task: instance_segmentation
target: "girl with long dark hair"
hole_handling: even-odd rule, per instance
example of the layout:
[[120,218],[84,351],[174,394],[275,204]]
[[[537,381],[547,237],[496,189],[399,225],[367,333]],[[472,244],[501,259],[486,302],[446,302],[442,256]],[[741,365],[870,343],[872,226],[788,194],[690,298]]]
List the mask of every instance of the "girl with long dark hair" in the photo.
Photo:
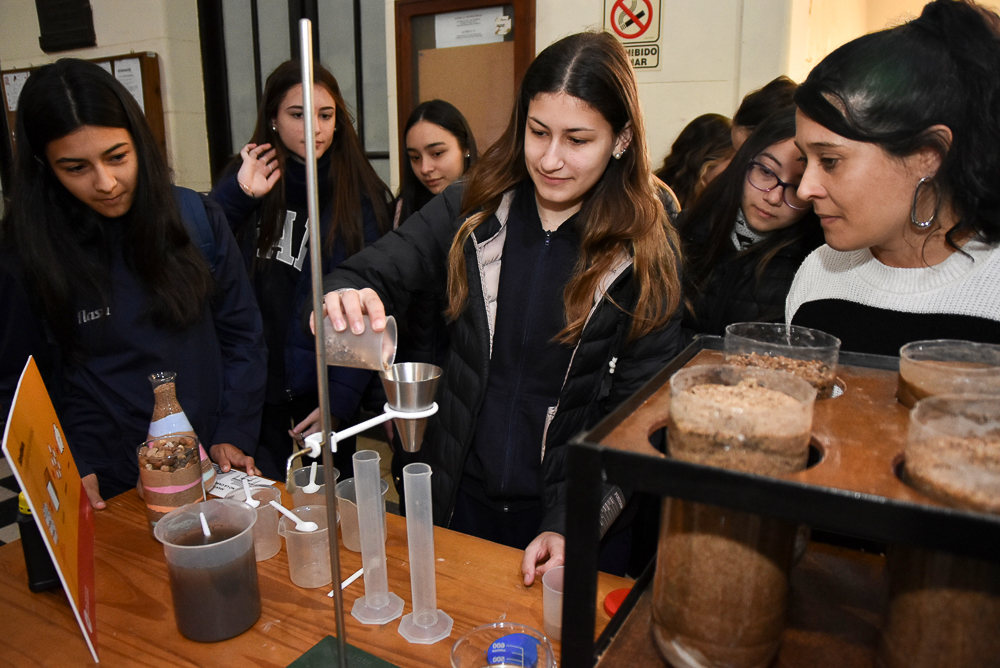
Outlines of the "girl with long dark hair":
[[798,108],[796,141],[808,161],[797,192],[813,204],[827,241],[800,268],[787,300],[787,321],[817,328],[839,337],[845,350],[897,355],[901,346],[913,340],[948,338],[1000,343],[1000,125],[1000,16],[973,3],[941,0],[927,4],[918,19],[888,30],[865,35],[837,49],[816,66],[794,96]]
[[723,115],[711,113],[698,116],[685,126],[673,143],[670,151],[656,175],[675,193],[681,209],[691,206],[704,189],[724,170],[733,156],[734,151],[731,138],[731,120]]
[[451,346],[436,400],[441,410],[429,421],[420,457],[433,465],[434,522],[464,532],[525,549],[522,570],[526,584],[564,559],[566,440],[594,424],[636,390],[679,351],[679,244],[659,196],[659,182],[652,176],[635,78],[624,48],[608,33],[581,33],[564,38],[542,51],[526,71],[507,129],[463,178],[391,234],[345,263],[324,281],[326,310],[337,330],[363,331],[363,311],[377,331],[384,327],[385,315],[405,310],[414,293],[425,291],[447,296]]
[[[264,320],[265,336],[269,350],[266,398],[261,424],[258,466],[267,477],[284,480],[286,462],[292,451],[293,441],[320,429],[314,343],[303,331],[299,316],[311,293],[308,211],[305,177],[306,140],[314,141],[317,160],[324,272],[328,272],[389,230],[388,189],[368,163],[335,78],[323,66],[315,66],[313,92],[315,137],[304,138],[303,99],[300,64],[290,60],[275,68],[266,81],[251,142],[244,147],[233,165],[211,194],[221,205],[241,245]],[[352,422],[372,373],[364,370],[330,367],[330,408],[334,427]],[[338,443],[337,467],[349,477],[354,439]]]
[[[221,211],[207,200],[171,186],[169,170],[138,105],[125,88],[97,64],[65,58],[32,73],[19,98],[16,132],[18,162],[10,203],[2,230],[0,396],[5,412],[28,353],[37,356],[93,506],[103,508],[102,496],[112,496],[135,486],[138,475],[136,448],[145,440],[155,400],[147,375],[166,370],[178,372],[178,399],[210,455],[227,472],[232,464],[255,473],[254,455],[266,360],[261,319],[237,249]],[[192,204],[203,224],[182,215],[178,201]]]
[[689,303],[684,322],[686,333],[722,335],[729,324],[746,321],[780,321],[783,317],[785,299],[796,271],[807,255],[822,242],[821,231],[810,204],[798,196],[797,185],[803,170],[800,153],[795,145],[795,108],[790,106],[761,123],[741,147],[727,169],[705,190],[704,196],[682,215],[680,227],[686,257],[685,296]]
[[421,208],[453,182],[462,176],[478,157],[476,142],[468,122],[459,110],[447,101],[434,99],[419,104],[411,113],[404,128],[404,144],[408,169],[403,170],[401,186],[396,202],[395,227]]

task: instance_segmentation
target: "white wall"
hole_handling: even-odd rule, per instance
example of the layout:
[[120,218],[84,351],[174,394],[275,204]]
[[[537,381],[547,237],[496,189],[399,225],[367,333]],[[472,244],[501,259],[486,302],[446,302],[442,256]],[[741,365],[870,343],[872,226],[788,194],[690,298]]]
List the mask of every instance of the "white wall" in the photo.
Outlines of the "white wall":
[[199,190],[211,188],[196,0],[131,0],[123,2],[92,0],[95,32],[97,39],[97,47],[52,54],[41,52],[38,42],[39,30],[34,0],[1,0],[0,5],[0,63],[5,70],[42,65],[64,57],[96,58],[151,50],[159,55],[160,71],[168,160],[175,171],[175,183]]

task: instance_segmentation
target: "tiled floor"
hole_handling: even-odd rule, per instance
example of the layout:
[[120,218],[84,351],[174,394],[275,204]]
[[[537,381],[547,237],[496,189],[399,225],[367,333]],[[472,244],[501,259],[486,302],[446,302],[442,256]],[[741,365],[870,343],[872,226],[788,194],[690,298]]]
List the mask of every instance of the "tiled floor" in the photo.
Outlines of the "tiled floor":
[[[17,495],[19,491],[16,480],[10,470],[6,457],[0,456],[0,545],[20,539],[15,521],[17,512]],[[382,476],[389,484],[389,489],[386,495],[387,511],[399,514],[399,499],[392,481],[390,467],[390,451],[385,441],[361,435],[358,439],[358,449],[370,449],[378,451],[381,456]]]
[[15,521],[17,513],[18,502],[17,497],[19,490],[16,480],[12,474],[7,459],[0,454],[0,545],[19,539],[19,534]]

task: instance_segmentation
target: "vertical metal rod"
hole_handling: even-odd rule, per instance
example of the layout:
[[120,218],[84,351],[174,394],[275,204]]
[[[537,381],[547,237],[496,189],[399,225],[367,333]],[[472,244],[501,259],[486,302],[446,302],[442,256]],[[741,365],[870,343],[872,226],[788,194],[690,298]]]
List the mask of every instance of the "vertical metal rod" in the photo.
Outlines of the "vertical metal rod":
[[347,668],[347,658],[339,549],[337,534],[337,501],[335,493],[333,455],[331,444],[331,424],[329,412],[329,391],[325,350],[322,278],[322,246],[316,165],[313,93],[313,69],[312,28],[310,19],[303,19],[299,21],[305,144],[306,150],[306,179],[309,222],[311,273],[313,297],[319,405],[323,438],[322,451],[327,508],[329,548],[330,552],[339,654],[339,666]]

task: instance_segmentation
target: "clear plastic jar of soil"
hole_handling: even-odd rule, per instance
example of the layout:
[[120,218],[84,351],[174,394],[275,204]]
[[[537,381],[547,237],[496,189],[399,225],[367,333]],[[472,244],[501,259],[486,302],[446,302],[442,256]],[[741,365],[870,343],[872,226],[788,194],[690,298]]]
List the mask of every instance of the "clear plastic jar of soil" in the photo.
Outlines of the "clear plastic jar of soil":
[[[669,498],[664,501],[654,585],[652,634],[662,655],[675,667],[703,668],[708,666],[767,667],[778,651],[783,630],[790,569],[797,528],[794,523],[723,508]],[[701,365],[681,370],[671,378],[671,401],[668,426],[669,456],[685,461],[769,476],[806,468],[816,388],[791,372],[724,365]]]
[[912,342],[900,348],[899,377],[896,399],[905,406],[911,409],[917,401],[926,397],[947,394],[1000,394],[1000,345],[966,341],[941,339]]
[[[907,546],[891,546],[886,556],[890,580],[890,600],[877,654],[877,665],[886,668],[943,668],[947,667],[980,668],[1000,666],[1000,554],[992,561]],[[1000,514],[1000,395],[942,395],[919,400],[912,410],[905,454],[904,479],[908,484],[939,501],[967,510]]]
[[745,322],[731,324],[726,327],[724,342],[726,363],[741,366],[752,366],[789,371],[809,381],[817,390],[817,398],[821,399],[833,396],[836,386],[836,371],[839,357],[840,339],[821,331],[805,327],[780,323]]

